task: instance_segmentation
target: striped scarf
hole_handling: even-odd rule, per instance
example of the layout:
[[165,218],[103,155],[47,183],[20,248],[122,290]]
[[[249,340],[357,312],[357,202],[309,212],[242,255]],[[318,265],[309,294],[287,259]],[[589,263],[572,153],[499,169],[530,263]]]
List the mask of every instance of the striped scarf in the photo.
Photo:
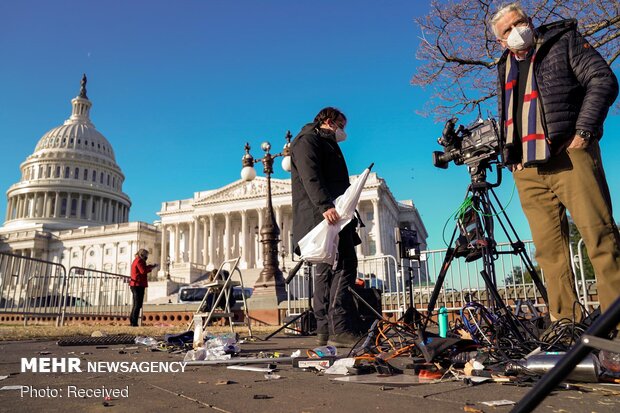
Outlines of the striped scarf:
[[[545,135],[542,123],[540,103],[536,81],[533,72],[536,50],[531,57],[525,92],[523,99],[522,118],[517,120],[521,122],[521,136],[519,137],[522,147],[522,162],[525,167],[546,162],[551,154]],[[510,52],[506,65],[506,80],[504,88],[504,107],[506,146],[510,147],[515,144],[514,119],[514,108],[518,75],[518,64],[514,54]]]

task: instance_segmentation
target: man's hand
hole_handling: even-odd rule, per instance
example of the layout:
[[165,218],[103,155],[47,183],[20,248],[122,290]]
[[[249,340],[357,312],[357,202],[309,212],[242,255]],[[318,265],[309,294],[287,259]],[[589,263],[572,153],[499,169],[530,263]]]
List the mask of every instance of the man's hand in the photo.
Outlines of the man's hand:
[[588,141],[584,139],[579,135],[574,135],[573,139],[568,147],[568,149],[585,149],[588,145]]
[[518,163],[516,164],[512,164],[508,166],[509,170],[514,173],[515,171],[519,171],[523,170],[523,166],[522,163]]
[[326,211],[323,214],[324,217],[330,225],[333,225],[337,223],[340,219],[340,217],[335,208],[331,208]]

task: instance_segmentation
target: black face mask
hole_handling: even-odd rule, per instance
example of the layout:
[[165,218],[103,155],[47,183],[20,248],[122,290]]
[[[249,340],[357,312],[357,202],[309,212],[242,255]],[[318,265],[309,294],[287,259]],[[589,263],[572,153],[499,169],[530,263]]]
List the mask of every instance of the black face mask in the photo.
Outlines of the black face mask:
[[335,139],[335,132],[331,130],[324,128],[317,127],[317,131],[319,136],[326,138],[330,138]]

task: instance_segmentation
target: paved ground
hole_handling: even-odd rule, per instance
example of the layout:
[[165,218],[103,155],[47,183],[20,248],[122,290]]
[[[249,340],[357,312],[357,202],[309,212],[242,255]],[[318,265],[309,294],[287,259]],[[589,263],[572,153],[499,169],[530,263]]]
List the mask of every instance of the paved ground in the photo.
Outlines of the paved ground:
[[[236,412],[370,412],[378,411],[399,412],[463,412],[467,403],[484,412],[509,412],[511,407],[487,407],[480,402],[504,399],[519,401],[530,388],[491,383],[469,387],[460,382],[399,386],[385,382],[375,385],[335,382],[333,377],[293,368],[290,364],[279,364],[279,380],[266,380],[262,372],[229,370],[224,366],[187,367],[183,373],[113,373],[107,372],[55,373],[21,373],[21,358],[66,357],[80,357],[80,367],[85,368],[87,362],[106,361],[182,361],[183,355],[149,351],[144,347],[114,345],[98,348],[94,346],[60,347],[53,341],[24,341],[20,342],[0,342],[0,376],[10,375],[0,382],[0,386],[30,385],[34,391],[22,395],[19,390],[0,390],[0,411],[21,412],[117,411],[122,412],[201,411]],[[543,401],[537,412],[620,412],[620,397],[597,391],[558,390]],[[314,337],[301,337],[277,336],[268,341],[247,342],[241,345],[243,355],[251,356],[261,352],[278,351],[289,354],[292,350],[314,348]],[[117,397],[105,402],[103,397],[81,397],[68,393],[74,389],[102,389],[127,389],[129,397]],[[58,392],[57,397],[35,397],[37,392],[42,395]]]

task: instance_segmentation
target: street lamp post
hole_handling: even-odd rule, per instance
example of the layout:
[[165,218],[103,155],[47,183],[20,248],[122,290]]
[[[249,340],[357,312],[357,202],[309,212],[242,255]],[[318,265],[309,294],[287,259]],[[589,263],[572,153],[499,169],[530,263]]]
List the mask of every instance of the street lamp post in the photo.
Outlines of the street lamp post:
[[286,143],[281,153],[273,154],[270,153],[271,146],[269,142],[263,142],[261,148],[265,153],[263,157],[259,159],[254,159],[250,153],[250,147],[249,142],[245,144],[245,154],[242,159],[242,166],[241,176],[244,181],[252,181],[256,176],[256,172],[254,168],[255,163],[262,162],[267,181],[267,196],[266,209],[263,221],[263,225],[260,230],[261,240],[263,247],[263,269],[255,284],[255,289],[259,289],[275,288],[278,295],[284,295],[284,279],[281,270],[279,269],[278,254],[278,247],[280,231],[278,227],[273,209],[271,189],[271,175],[273,172],[273,163],[275,158],[279,157],[283,157],[282,166],[286,171],[290,171],[290,140],[292,136],[289,130],[286,135]]

